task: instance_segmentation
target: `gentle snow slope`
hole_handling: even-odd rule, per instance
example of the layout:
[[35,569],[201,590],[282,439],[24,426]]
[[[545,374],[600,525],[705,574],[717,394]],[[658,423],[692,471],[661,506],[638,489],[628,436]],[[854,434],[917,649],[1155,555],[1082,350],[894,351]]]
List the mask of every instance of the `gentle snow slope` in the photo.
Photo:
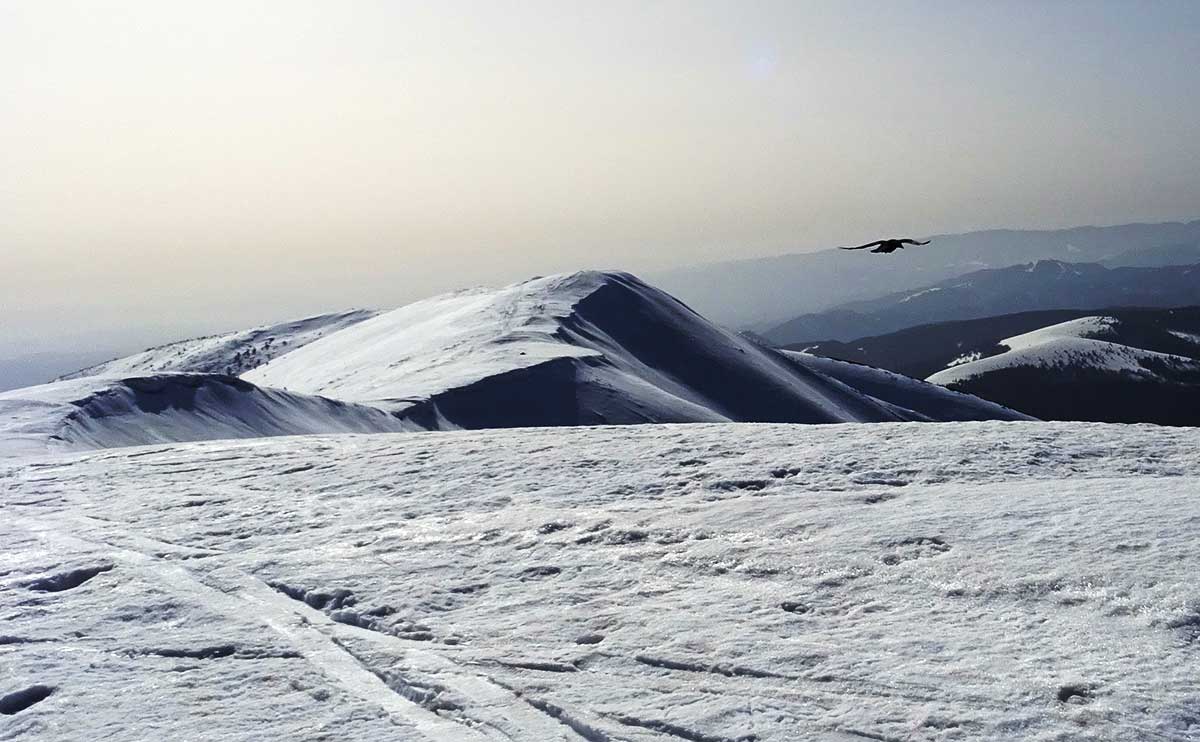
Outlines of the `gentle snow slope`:
[[388,432],[414,430],[417,426],[376,409],[317,397],[262,389],[234,377],[198,374],[162,374],[153,376],[124,378],[88,377],[0,393],[0,456],[169,442],[340,432]]
[[95,376],[127,376],[174,372],[225,374],[237,375],[305,345],[321,337],[375,316],[378,312],[367,310],[354,310],[347,312],[328,314],[240,331],[181,341],[149,349],[127,357],[116,359],[63,376],[59,380]]
[[427,427],[497,427],[560,424],[733,421],[825,422],[927,419],[924,415],[887,404],[712,324],[671,297],[628,274],[585,272],[536,279],[500,289],[481,289],[433,298],[397,309],[313,343],[243,375],[252,383],[331,397],[402,412]]
[[655,426],[293,438],[115,450],[0,467],[0,708],[0,739],[72,740],[642,740],[646,742],[757,740],[1194,740],[1200,725],[1196,666],[1199,623],[1200,430],[1084,424],[957,423],[944,425],[796,426],[744,425]]
[[1001,354],[959,364],[929,376],[927,381],[941,385],[958,384],[995,371],[1014,368],[1071,369],[1107,372],[1128,377],[1156,380],[1161,379],[1155,368],[1170,368],[1184,370],[1200,370],[1200,362],[1185,357],[1156,352],[1104,340],[1105,336],[1114,336],[1119,321],[1112,317],[1090,316],[1060,323],[1000,341],[1010,349]]

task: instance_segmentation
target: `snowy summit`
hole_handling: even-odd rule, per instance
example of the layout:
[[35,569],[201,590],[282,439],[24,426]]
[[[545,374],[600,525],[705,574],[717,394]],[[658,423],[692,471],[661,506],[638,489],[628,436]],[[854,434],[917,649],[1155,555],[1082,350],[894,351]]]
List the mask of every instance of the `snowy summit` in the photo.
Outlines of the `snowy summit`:
[[350,312],[176,343],[78,372],[46,385],[0,393],[0,454],[268,435],[562,425],[740,421],[813,423],[930,420],[1029,419],[1024,415],[984,400],[882,372],[871,383],[832,370],[815,358],[779,352],[712,324],[672,297],[625,273],[584,272],[535,279],[499,289],[475,289],[436,297],[387,312]]

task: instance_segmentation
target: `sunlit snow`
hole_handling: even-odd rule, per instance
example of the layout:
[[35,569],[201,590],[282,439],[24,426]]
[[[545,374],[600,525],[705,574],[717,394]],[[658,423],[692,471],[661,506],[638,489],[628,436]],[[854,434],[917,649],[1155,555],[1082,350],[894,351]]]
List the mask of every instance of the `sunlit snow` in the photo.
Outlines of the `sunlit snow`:
[[1190,429],[1085,424],[953,423],[810,426],[720,424],[285,438],[118,449],[0,466],[0,738],[31,740],[160,739],[663,740],[1192,739],[1200,725],[1195,641],[1200,633],[1200,560],[1193,525],[1200,517],[1200,433]]

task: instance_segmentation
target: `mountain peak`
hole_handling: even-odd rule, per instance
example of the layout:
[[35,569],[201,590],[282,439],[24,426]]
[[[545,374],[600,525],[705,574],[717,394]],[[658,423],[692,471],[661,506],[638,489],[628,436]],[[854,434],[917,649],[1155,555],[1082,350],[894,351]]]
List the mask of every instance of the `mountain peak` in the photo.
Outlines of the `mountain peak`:
[[[0,397],[0,431],[19,437],[24,448],[46,445],[80,447],[300,433],[677,422],[776,422],[813,423],[930,420],[1021,419],[1019,413],[920,382],[854,369],[822,367],[812,358],[788,356],[711,323],[668,294],[622,271],[582,271],[541,277],[495,289],[478,288],[430,298],[388,312],[304,321],[181,343],[106,364],[99,374],[15,391]],[[239,376],[204,369],[249,368]]]

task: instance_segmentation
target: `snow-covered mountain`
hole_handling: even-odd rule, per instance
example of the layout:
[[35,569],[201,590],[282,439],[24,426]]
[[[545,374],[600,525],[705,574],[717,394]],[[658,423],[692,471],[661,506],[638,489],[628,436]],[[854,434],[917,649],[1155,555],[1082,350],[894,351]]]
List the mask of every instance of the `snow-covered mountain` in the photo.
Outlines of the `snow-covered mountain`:
[[1108,269],[1101,265],[1047,260],[1000,269],[979,271],[909,291],[900,292],[877,299],[843,304],[823,312],[799,316],[763,333],[767,339],[779,345],[802,344],[833,340],[843,341],[884,334],[919,325],[1046,309],[1092,308],[1110,306],[1169,307],[1200,304],[1200,264],[1151,268],[1127,267]]
[[[626,273],[583,272],[535,279],[499,289],[475,289],[437,297],[384,313],[359,311],[173,344],[98,366],[54,383],[0,394],[0,434],[8,437],[7,449],[57,449],[306,433],[666,422],[794,422],[805,423],[1029,419],[1022,413],[908,378],[835,374],[818,359],[785,354],[713,325],[676,300]],[[249,367],[239,379],[205,370]]]
[[784,346],[789,349],[891,370],[914,378],[924,378],[952,366],[1004,352],[1007,348],[1000,343],[1003,339],[1027,333],[1067,321],[1089,316],[1104,316],[1119,319],[1122,343],[1169,354],[1193,356],[1197,346],[1189,338],[1200,334],[1200,306],[1151,309],[1120,307],[1035,311],[923,325],[883,335],[859,338],[846,342],[832,341]]
[[1200,603],[1195,522],[1200,521],[1200,430],[1088,424],[953,423],[946,425],[711,425],[536,429],[227,441],[113,450],[0,464],[0,739],[39,742],[115,740],[302,740],[744,742],[907,740],[1062,741],[1195,740]]
[[994,371],[1024,366],[1047,369],[1074,369],[1117,373],[1157,380],[1163,379],[1156,370],[1187,367],[1197,364],[1193,359],[1149,351],[1113,342],[1118,336],[1119,319],[1105,316],[1089,316],[1060,323],[1000,341],[1008,350],[996,355],[955,364],[929,377],[930,382],[943,385],[958,384]]
[[133,355],[112,360],[61,376],[58,380],[98,376],[127,376],[179,372],[210,374],[238,375],[325,336],[375,316],[379,312],[368,310],[354,310],[322,315],[298,320],[176,342],[148,349]]
[[1183,353],[1168,353],[1146,347],[1155,337],[1142,323],[1106,316],[1088,316],[1059,323],[999,341],[1001,352],[981,357],[977,354],[962,357],[927,378],[931,382],[982,396],[1044,418],[1127,422],[1142,421],[1189,425],[1200,424],[1200,337],[1181,330],[1155,328],[1165,341],[1157,344],[1180,348]]
[[[675,299],[626,273],[587,272],[536,279],[499,289],[480,289],[438,297],[397,309],[316,342],[245,374],[252,383],[373,405],[398,412],[429,427],[501,427],[558,424],[749,421],[766,422],[837,422],[928,418],[926,413],[907,410],[863,393],[811,367],[708,322]],[[970,418],[1004,416],[1002,409],[977,407]]]

